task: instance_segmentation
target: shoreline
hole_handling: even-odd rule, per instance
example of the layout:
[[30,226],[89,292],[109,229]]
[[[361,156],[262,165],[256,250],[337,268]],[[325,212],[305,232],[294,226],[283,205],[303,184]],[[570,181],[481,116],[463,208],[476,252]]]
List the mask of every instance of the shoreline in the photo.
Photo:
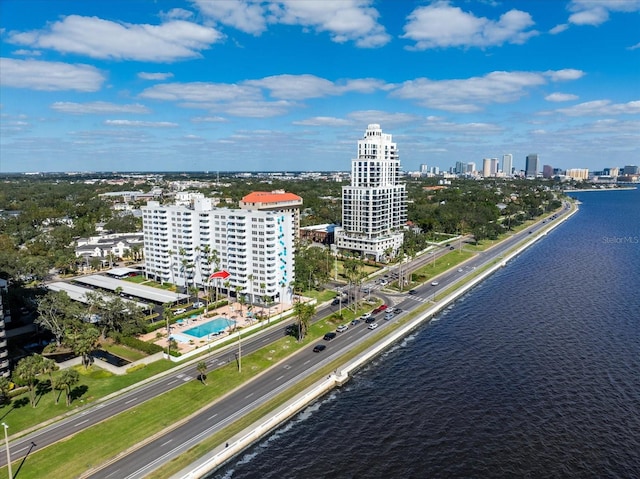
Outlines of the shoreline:
[[565,195],[575,192],[590,192],[613,191],[624,191],[635,190],[639,188],[635,186],[626,186],[624,187],[602,188],[592,188],[582,189],[562,190]]
[[521,244],[517,244],[507,251],[504,257],[499,257],[492,260],[494,264],[489,263],[487,268],[477,276],[456,287],[435,304],[418,313],[416,317],[404,324],[397,330],[382,338],[368,349],[353,359],[346,362],[327,377],[318,381],[272,412],[215,448],[177,473],[169,477],[173,479],[185,479],[200,478],[214,471],[263,438],[331,390],[341,386],[350,380],[353,373],[420,326],[427,323],[452,303],[503,267],[510,261],[569,219],[579,211],[578,205],[572,201],[570,211],[556,222],[550,223],[531,238],[525,238]]

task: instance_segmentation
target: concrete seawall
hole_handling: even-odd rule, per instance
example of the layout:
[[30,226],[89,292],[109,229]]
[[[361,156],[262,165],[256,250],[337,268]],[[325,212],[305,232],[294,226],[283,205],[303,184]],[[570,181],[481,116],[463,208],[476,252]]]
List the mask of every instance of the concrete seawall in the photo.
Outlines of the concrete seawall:
[[[233,437],[226,443],[215,448],[206,455],[186,468],[171,477],[171,479],[191,479],[200,478],[211,472],[262,438],[332,389],[346,383],[354,372],[410,333],[421,325],[429,321],[437,314],[502,267],[529,247],[552,231],[578,211],[576,207],[566,215],[550,223],[523,244],[511,251],[493,265],[446,296],[392,333],[388,334],[366,351],[346,363],[329,376],[317,382],[271,413]],[[354,346],[369,339],[365,337],[354,343]]]

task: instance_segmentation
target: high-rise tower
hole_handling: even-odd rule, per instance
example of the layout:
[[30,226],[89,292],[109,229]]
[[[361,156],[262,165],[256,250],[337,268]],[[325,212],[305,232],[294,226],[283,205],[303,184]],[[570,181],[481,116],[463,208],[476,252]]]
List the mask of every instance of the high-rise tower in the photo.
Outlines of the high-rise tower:
[[528,177],[536,178],[539,168],[539,161],[538,154],[529,154],[526,158],[525,177],[530,178]]
[[343,205],[342,226],[336,230],[336,246],[340,248],[360,252],[363,257],[370,257],[378,261],[388,255],[393,257],[404,241],[402,229],[406,223],[406,186],[400,182],[400,163],[396,144],[392,140],[392,135],[383,133],[379,124],[369,124],[362,140],[358,140],[357,158],[352,160],[351,173],[351,184],[342,188]]

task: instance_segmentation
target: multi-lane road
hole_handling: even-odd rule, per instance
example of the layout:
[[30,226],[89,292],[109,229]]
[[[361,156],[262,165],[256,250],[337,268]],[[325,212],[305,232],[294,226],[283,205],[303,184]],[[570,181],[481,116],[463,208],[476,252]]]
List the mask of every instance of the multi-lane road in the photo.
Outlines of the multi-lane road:
[[[139,478],[179,455],[206,437],[229,425],[236,419],[262,404],[351,347],[354,343],[380,331],[391,321],[382,320],[381,312],[378,329],[372,331],[363,323],[353,326],[326,344],[328,349],[321,353],[314,353],[311,346],[295,354],[202,411],[191,419],[95,472],[91,477],[100,478]],[[195,363],[171,371],[160,378],[148,382],[112,399],[98,403],[73,416],[43,428],[10,443],[12,461],[33,453],[49,445],[146,401],[180,385],[186,381],[196,380],[198,374]],[[413,295],[386,295],[379,291],[380,284],[372,283],[367,285],[388,304],[410,311],[423,302],[432,300],[438,292],[447,288],[470,272],[504,255],[507,250],[556,219],[550,219],[539,223],[510,237],[487,251],[473,257],[462,267],[452,269],[437,278],[438,284],[434,286],[428,283],[416,289]],[[242,341],[242,354],[248,354],[282,337],[289,321]],[[205,359],[210,370],[234,360],[237,346],[232,344],[224,350],[213,352]],[[340,306],[330,306],[319,309],[314,319],[325,317]],[[416,267],[433,260],[431,254],[415,259]],[[450,251],[448,246],[433,254],[440,256]],[[569,211],[569,204],[565,205],[558,218]],[[6,459],[0,458],[0,465],[6,465]]]

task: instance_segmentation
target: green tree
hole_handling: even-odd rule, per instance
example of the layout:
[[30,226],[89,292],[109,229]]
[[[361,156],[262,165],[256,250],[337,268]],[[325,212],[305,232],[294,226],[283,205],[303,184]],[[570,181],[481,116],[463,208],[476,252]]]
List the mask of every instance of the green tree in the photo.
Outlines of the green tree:
[[82,363],[85,368],[88,368],[92,361],[91,353],[97,346],[100,335],[100,331],[94,326],[86,323],[82,323],[81,327],[76,327],[72,328],[65,333],[65,341],[68,347],[72,349],[75,354],[82,357]]
[[53,388],[53,373],[59,370],[59,366],[54,360],[49,358],[43,357],[42,366],[42,373],[48,375],[50,380],[51,387]]
[[298,319],[298,331],[299,335],[298,340],[302,341],[308,330],[309,324],[311,319],[315,313],[316,306],[308,302],[296,302],[294,305],[294,312]]
[[1,376],[0,377],[0,404],[3,404],[9,401],[9,393],[11,389],[11,382],[7,377]]
[[69,297],[66,292],[61,292],[49,291],[39,299],[37,308],[38,316],[34,322],[38,325],[50,331],[54,336],[57,345],[60,346],[63,340],[64,334],[70,323],[79,322],[80,311],[80,307],[77,302],[72,301]]
[[204,385],[206,385],[206,373],[207,369],[206,362],[204,361],[199,361],[197,365],[197,369],[199,374],[199,378]]
[[36,387],[38,383],[38,379],[37,376],[42,373],[43,365],[43,356],[36,354],[28,356],[19,361],[13,373],[14,382],[28,388],[30,401],[32,407],[36,408]]
[[[80,377],[78,372],[74,369],[64,369],[60,374],[56,376],[56,389],[63,390],[65,391],[66,399],[66,405],[70,407],[72,397],[71,393],[72,391],[72,387],[79,382]],[[56,402],[57,405],[57,399]]]

